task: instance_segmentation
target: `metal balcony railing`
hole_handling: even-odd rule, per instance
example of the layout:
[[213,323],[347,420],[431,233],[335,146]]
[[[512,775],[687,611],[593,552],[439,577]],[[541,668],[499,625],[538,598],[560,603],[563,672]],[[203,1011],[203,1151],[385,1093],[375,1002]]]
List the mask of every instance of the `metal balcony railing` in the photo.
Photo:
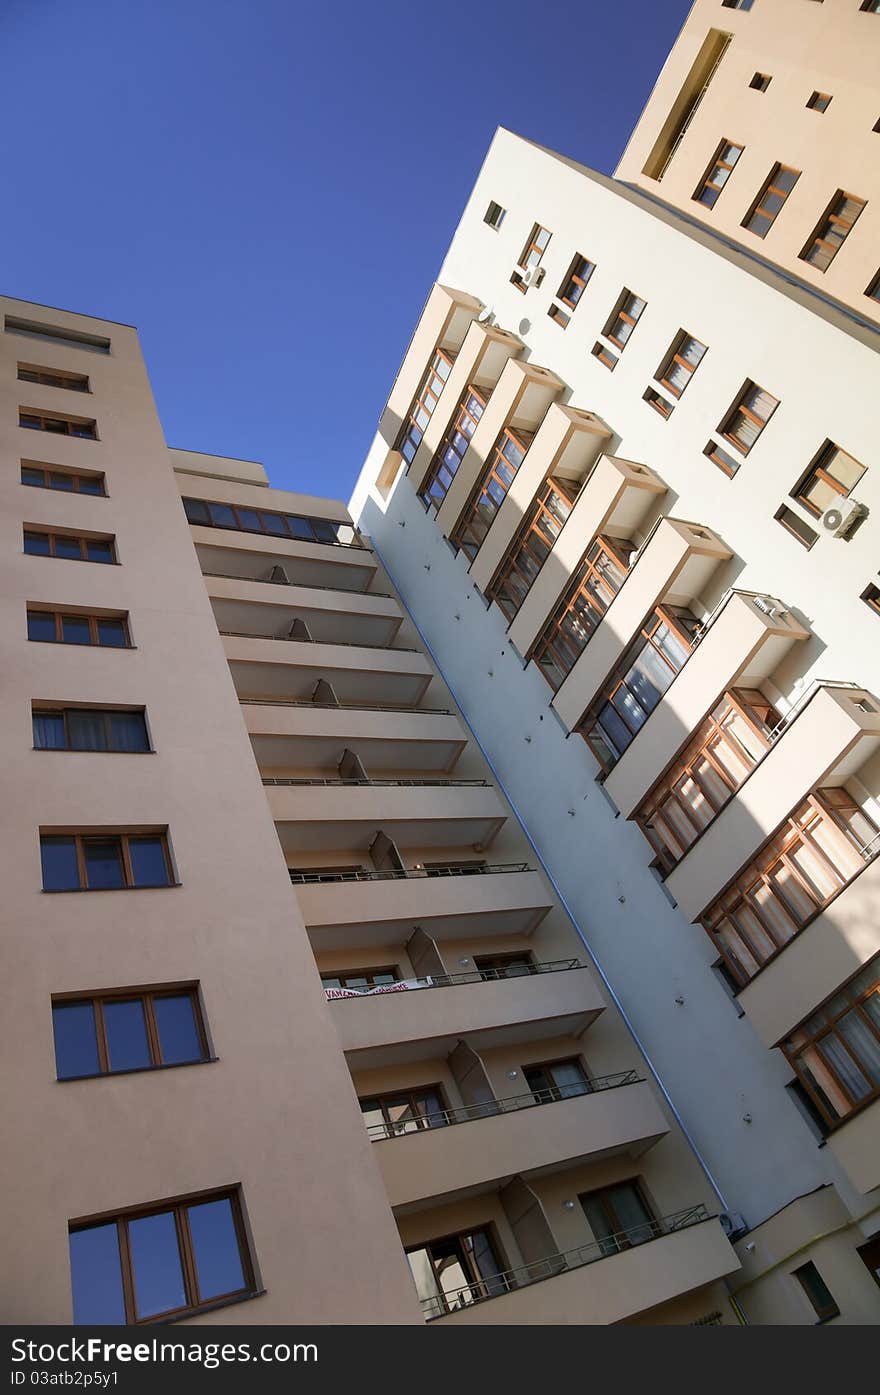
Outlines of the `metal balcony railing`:
[[265,777],[261,780],[264,786],[312,786],[397,787],[490,787],[488,781],[481,779],[450,779],[446,778],[426,779],[413,778],[395,779],[321,778],[299,777],[289,778],[283,777],[275,778]]
[[352,588],[307,582],[294,582],[265,577],[245,576],[238,574],[203,570],[202,575],[206,577],[284,586],[299,587],[303,589],[327,591],[345,595],[361,595],[369,598],[396,599],[389,593],[383,593],[372,591],[359,591]]
[[412,1117],[391,1123],[385,1121],[367,1126],[368,1135],[375,1141],[389,1139],[514,1112],[642,1082],[644,1078],[635,1069],[609,1075],[591,1078],[562,1087],[553,1086],[529,1092],[525,1094],[436,1112],[431,1114]]
[[394,984],[387,985],[378,991],[349,994],[339,989],[326,989],[327,996],[334,1001],[354,1001],[363,998],[379,999],[405,991],[420,991],[426,989],[483,982],[506,980],[577,969],[584,967],[578,959],[569,959],[511,966],[486,967],[452,974],[441,974],[409,980],[405,990]]
[[404,653],[421,653],[419,649],[409,646],[371,644],[360,641],[348,641],[308,638],[301,636],[285,636],[246,632],[229,631],[220,629],[220,636],[231,637],[239,637],[286,642],[311,643],[336,647],[344,647]]
[[473,1284],[464,1286],[420,1300],[422,1310],[428,1322],[464,1308],[602,1260],[644,1243],[652,1241],[713,1219],[704,1205],[698,1205],[615,1233],[587,1245],[555,1254],[530,1264],[507,1270]]
[[477,866],[466,864],[455,864],[427,869],[361,869],[343,872],[323,872],[319,869],[311,870],[288,869],[291,882],[296,885],[329,882],[383,881],[388,880],[411,879],[522,872],[531,870],[526,863],[490,864]]
[[455,715],[448,709],[441,709],[428,707],[396,706],[385,704],[367,703],[360,701],[349,704],[317,702],[307,698],[301,699],[285,698],[273,699],[239,696],[240,703],[251,705],[261,705],[301,707],[342,711],[378,711],[390,713],[408,713],[442,715]]

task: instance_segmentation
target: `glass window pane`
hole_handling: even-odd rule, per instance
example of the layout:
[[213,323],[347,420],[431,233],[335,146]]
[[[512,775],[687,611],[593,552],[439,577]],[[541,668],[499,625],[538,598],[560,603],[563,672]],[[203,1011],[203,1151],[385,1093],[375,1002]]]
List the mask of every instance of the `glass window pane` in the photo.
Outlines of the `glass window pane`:
[[38,749],[65,749],[65,739],[64,720],[61,714],[35,712],[32,717],[33,735],[34,746]]
[[28,611],[27,616],[27,631],[29,640],[33,640],[54,642],[56,638],[56,628],[54,615],[48,612],[36,611]]
[[266,532],[275,535],[287,536],[287,529],[284,517],[269,513],[264,513],[262,516]]
[[66,491],[72,491],[74,487],[74,480],[72,476],[61,473],[51,473],[49,479],[51,488]]
[[198,524],[208,524],[210,521],[210,516],[207,504],[203,500],[189,499],[184,499],[183,502],[185,511],[187,518],[191,523]]
[[87,617],[66,615],[61,617],[63,643],[89,645],[91,641],[89,621]]
[[216,503],[209,503],[208,508],[211,522],[216,526],[223,526],[233,528],[238,527],[233,509],[229,505]]
[[133,880],[134,886],[163,886],[169,883],[168,872],[164,852],[163,839],[157,836],[131,838],[129,843]]
[[89,889],[113,889],[125,886],[120,842],[117,837],[107,839],[88,839],[84,841],[84,852],[86,867],[86,881]]
[[198,1278],[199,1294],[202,1301],[242,1290],[246,1285],[231,1203],[227,1197],[217,1200],[190,1206],[187,1210]]
[[238,507],[237,511],[239,526],[244,530],[262,531],[259,513],[255,510]]
[[79,885],[75,841],[72,837],[43,837],[41,841],[42,883],[44,890],[57,890],[78,889]]
[[287,515],[287,521],[291,534],[296,538],[304,540],[313,540],[313,533],[311,525],[308,519],[299,516]]
[[143,1004],[140,998],[123,1002],[105,1002],[103,1010],[108,1049],[110,1069],[118,1071],[150,1066],[151,1060]]
[[127,640],[124,621],[117,619],[100,618],[97,622],[98,641],[101,646],[108,647],[127,647]]
[[47,534],[32,532],[24,532],[23,549],[26,554],[35,555],[50,555],[50,542]]
[[109,541],[89,539],[86,543],[86,552],[88,561],[110,564],[114,561],[112,545]]
[[153,1001],[154,1012],[158,1028],[162,1060],[165,1065],[202,1060],[203,1051],[196,1022],[192,996],[188,993],[156,997]]
[[99,476],[97,477],[80,477],[79,482],[79,491],[85,493],[92,495],[104,495],[103,477]]
[[98,1074],[100,1069],[94,1011],[92,1001],[63,1003],[52,1005],[56,1069],[58,1080]]
[[106,749],[106,741],[104,720],[101,712],[71,709],[67,714],[70,748],[78,750],[97,751]]
[[125,752],[134,751],[148,751],[149,747],[144,714],[139,712],[112,712],[109,717],[110,729],[110,738],[112,749]]
[[73,560],[81,560],[82,554],[80,542],[78,538],[62,535],[55,535],[55,557]]
[[129,1221],[128,1226],[134,1281],[137,1315],[142,1318],[156,1315],[186,1306],[187,1301],[181,1265],[174,1213],[169,1211]]
[[73,1303],[73,1322],[80,1325],[93,1325],[97,1324],[124,1325],[126,1321],[117,1228],[116,1222],[72,1232],[69,1237],[69,1248]]
[[21,466],[21,483],[32,486],[44,486],[45,481],[44,472],[39,469]]

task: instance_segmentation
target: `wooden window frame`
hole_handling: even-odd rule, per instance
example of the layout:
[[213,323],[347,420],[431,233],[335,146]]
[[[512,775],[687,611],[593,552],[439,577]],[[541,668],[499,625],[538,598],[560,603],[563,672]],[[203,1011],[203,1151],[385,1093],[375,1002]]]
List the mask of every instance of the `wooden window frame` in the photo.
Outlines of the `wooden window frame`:
[[[544,481],[516,537],[486,590],[486,599],[496,603],[509,622],[513,621],[525,598],[514,605],[515,595],[505,596],[505,589],[514,573],[524,581],[526,595],[555,545],[574,504],[576,489],[551,476]],[[565,518],[560,522],[550,503],[554,498],[565,513]],[[536,569],[532,577],[523,566],[523,558],[528,558]],[[539,540],[539,547],[547,549],[544,558],[535,549],[535,539]],[[557,530],[554,536],[551,529],[558,524]],[[509,611],[504,601],[511,605]]]
[[[705,357],[708,348],[687,331],[682,329],[678,333],[656,372],[655,377],[656,381],[677,400],[682,396]],[[701,352],[698,362],[692,366],[680,352],[689,342],[700,347]],[[683,387],[678,388],[671,382],[669,375],[674,365],[678,366],[688,375]]]
[[870,583],[862,593],[860,599],[864,602],[876,613],[880,616],[880,586],[874,583]]
[[400,966],[395,964],[385,966],[373,967],[365,969],[341,970],[335,973],[329,970],[321,972],[322,984],[326,985],[326,979],[332,978],[340,981],[340,988],[346,988],[347,986],[344,980],[358,978],[366,979],[370,987],[383,986],[375,984],[374,979],[378,976],[392,975],[394,982],[401,982]]
[[[865,290],[864,294],[868,297],[880,302],[880,269],[876,274]],[[880,123],[879,121],[876,129],[880,130]]]
[[[880,955],[863,965],[816,1010],[779,1043],[780,1050],[826,1126],[826,1133],[830,1133],[880,1098],[880,1084],[873,1084],[869,1093],[857,1099],[828,1057],[822,1055],[822,1064],[832,1077],[837,1088],[847,1101],[848,1107],[845,1113],[830,1109],[822,1094],[813,1084],[808,1065],[802,1065],[801,1059],[805,1052],[818,1048],[826,1038],[833,1037],[838,1050],[844,1051],[859,1072],[868,1079],[864,1065],[854,1056],[845,1038],[837,1031],[837,1024],[845,1017],[856,1012],[861,1027],[880,1044],[880,1028],[864,1009],[863,1004],[876,995],[880,1003]],[[849,991],[849,985],[870,969],[872,962],[875,966],[874,980],[857,994]],[[830,1009],[836,1003],[838,1008],[831,1016]]]
[[675,404],[668,401],[659,391],[654,388],[649,386],[643,394],[643,399],[651,408],[665,419],[669,419],[674,409]]
[[[763,845],[748,863],[703,912],[699,921],[740,986],[744,987],[781,954],[876,857],[880,850],[856,864],[854,856],[852,873],[835,864],[813,835],[813,830],[821,823],[838,850],[850,856],[858,852],[858,844],[847,832],[838,810],[844,807],[872,823],[871,819],[841,787],[830,786],[812,791]],[[819,899],[792,857],[792,849],[804,847],[830,881],[836,884],[828,895]],[[771,875],[776,867],[783,867],[807,902],[812,902],[812,910],[802,919],[774,888]],[[776,913],[790,925],[791,933],[780,941],[770,916],[763,915],[751,892],[760,885]],[[727,924],[758,966],[753,973],[741,965],[724,942],[719,928]],[[743,909],[754,919],[773,951],[765,955],[734,916]],[[831,794],[842,797],[842,803],[834,804],[830,798]]]
[[[733,714],[746,724],[766,753],[770,748],[772,731],[780,720],[779,714],[758,690],[736,687],[728,690],[702,722],[686,745],[669,765],[633,813],[632,817],[656,854],[663,876],[668,875],[688,853],[733,797],[760,761],[738,741],[729,729],[729,719]],[[657,825],[669,823],[665,810],[671,802],[695,829],[695,836],[678,858],[669,845],[657,830]],[[690,805],[679,793],[679,787],[689,781],[698,788],[712,814],[702,828],[692,824]],[[726,766],[713,754],[713,749],[721,742],[735,745],[736,752],[748,769],[740,782],[735,784]],[[727,789],[727,796],[718,803],[714,792],[699,775],[698,768],[704,762],[710,766],[715,778]],[[761,705],[767,706],[767,721],[759,721],[754,710]],[[670,825],[677,841],[682,842],[677,825]]]
[[[611,1191],[627,1185],[633,1189],[651,1221],[643,1224],[657,1225],[659,1219],[656,1213],[656,1209],[649,1201],[641,1177],[629,1177],[577,1195],[589,1223],[585,1205],[585,1201],[598,1201],[604,1209],[618,1251],[633,1248],[632,1242],[626,1238],[627,1227],[621,1223],[610,1198]],[[597,1237],[596,1244],[602,1243]]]
[[[52,476],[62,476],[71,480],[72,484],[70,490],[56,489],[58,494],[73,493],[82,493],[94,498],[107,497],[106,478],[103,472],[75,472],[62,466],[46,465],[21,459],[20,466],[22,474],[26,471],[43,474],[43,481],[39,483],[21,478],[20,483],[26,487],[52,489],[57,488],[50,483]],[[82,481],[96,481],[100,486],[99,490],[82,489]]]
[[[86,619],[89,623],[90,640],[88,645],[78,645],[74,647],[95,647],[117,649],[130,649],[134,647],[131,640],[127,613],[109,614],[99,614],[68,610],[55,610],[30,604],[27,608],[27,615],[36,614],[54,616],[56,632],[55,640],[42,640],[29,642],[72,643],[63,639],[63,620],[67,618]],[[100,642],[98,625],[102,621],[114,621],[122,624],[125,643],[121,645],[104,645]]]
[[[839,188],[826,208],[822,216],[799,254],[799,259],[804,261],[822,275],[827,272],[868,202]],[[851,201],[859,205],[850,221],[834,211],[843,201]],[[816,249],[821,246],[829,251],[828,260],[824,266],[819,266],[811,258]],[[843,229],[839,243],[829,243],[827,235],[833,226]]]
[[506,209],[495,201],[491,200],[483,217],[483,222],[493,230],[498,231],[502,224],[507,213]]
[[69,390],[90,393],[90,381],[88,375],[62,370],[55,370],[32,364],[19,362],[17,366],[17,379],[22,381]]
[[[408,1085],[396,1090],[386,1090],[358,1098],[363,1113],[365,1105],[380,1111],[387,1131],[386,1137],[392,1138],[415,1132],[423,1132],[439,1126],[425,1121],[442,1117],[443,1123],[440,1127],[446,1126],[449,1121],[448,1116],[451,1112],[446,1093],[439,1081],[417,1086]],[[417,1109],[404,1120],[392,1120],[388,1106],[405,1101],[410,1109],[429,1093],[435,1094],[440,1103],[440,1111],[421,1112]]]
[[[556,298],[573,312],[577,307],[590,280],[596,268],[595,264],[581,254],[577,254],[572,261],[564,279],[557,292]],[[575,270],[583,264],[583,272]]]
[[[78,543],[80,551],[80,558],[61,557],[61,560],[79,560],[99,565],[119,565],[116,549],[116,535],[92,534],[88,535],[68,533],[58,533],[38,525],[23,524],[24,541],[29,535],[48,539],[49,553],[30,553],[24,548],[25,555],[47,556],[56,557],[58,540],[62,539],[69,543]],[[109,543],[111,554],[110,562],[88,556],[88,543]]]
[[[41,431],[45,433],[79,439],[98,440],[97,423],[95,419],[73,417],[62,413],[48,413],[39,409],[19,407],[19,426],[25,429]],[[53,430],[46,424],[50,422],[61,426],[64,430]]]
[[[604,336],[622,353],[631,339],[635,329],[647,306],[647,302],[628,288],[624,287],[602,331]],[[617,336],[616,331],[620,323],[630,326],[629,333],[622,339]],[[623,308],[633,301],[638,301],[641,308],[630,310]]]
[[[240,1186],[229,1187],[153,1203],[147,1206],[87,1218],[68,1223],[69,1234],[115,1223],[117,1227],[121,1277],[127,1325],[148,1326],[211,1310],[258,1295],[253,1257],[244,1221]],[[128,1230],[129,1222],[167,1212],[174,1215],[179,1255],[187,1302],[184,1306],[146,1317],[139,1317],[137,1311],[135,1276]],[[245,1287],[202,1301],[199,1292],[197,1267],[187,1213],[189,1207],[220,1200],[229,1200]]]
[[598,359],[609,371],[613,371],[619,361],[618,357],[604,345],[600,341],[596,341],[591,351],[592,356]]
[[[153,830],[121,830],[117,828],[110,828],[104,831],[84,833],[78,832],[39,831],[41,849],[44,841],[63,839],[74,841],[79,886],[60,888],[41,888],[44,894],[65,894],[72,892],[126,891],[135,890],[159,890],[179,885],[172,860],[167,827]],[[119,887],[89,887],[87,877],[86,844],[118,842],[123,876],[123,885]],[[155,883],[142,886],[134,882],[131,858],[130,842],[141,838],[147,838],[160,841],[167,877],[166,883]]]
[[[692,201],[696,201],[709,210],[713,209],[728,183],[731,175],[746,148],[738,145],[733,141],[725,138],[720,141],[699,182],[692,196]],[[719,184],[714,183],[712,177],[719,168],[727,171],[727,177]],[[732,161],[722,160],[722,152],[729,147],[737,153]],[[708,189],[714,190],[714,198],[708,203],[700,196]]]
[[[490,392],[471,383],[464,389],[448,427],[432,461],[418,495],[427,509],[433,502],[438,511],[448,492],[448,488],[443,489],[439,502],[435,499],[433,491],[440,481],[441,471],[445,469],[453,481],[456,475],[490,399]],[[453,452],[457,459],[455,470],[450,470],[446,458],[447,452]],[[455,435],[460,435],[466,442],[465,449],[460,454],[455,444]],[[471,404],[473,398],[480,406],[479,414],[474,414]]]
[[[424,432],[428,425],[453,367],[455,355],[437,346],[419,385],[397,437],[394,448],[404,456],[407,472],[412,464],[424,438]],[[413,456],[408,459],[403,448],[411,437],[414,442]],[[426,414],[427,420],[424,426],[419,426],[417,418],[422,411]],[[441,380],[440,392],[435,392],[433,386],[435,378]],[[432,397],[435,404],[429,408],[427,404]],[[441,365],[446,365],[445,377],[441,371]]]
[[772,75],[770,75],[756,71],[749,83],[749,88],[763,92],[767,90],[772,80]]
[[474,970],[483,977],[485,981],[494,981],[511,977],[520,977],[524,975],[508,975],[505,971],[508,966],[525,961],[530,968],[535,965],[535,959],[531,950],[526,949],[519,951],[509,951],[499,954],[473,955]]
[[[502,429],[492,446],[487,463],[450,537],[450,542],[465,552],[471,561],[476,557],[491,527],[524,460],[535,434],[506,424]],[[522,454],[522,459],[516,464],[503,453],[509,447]],[[498,503],[491,491],[493,485],[502,493],[502,503]],[[486,524],[480,507],[491,510],[491,516]],[[481,536],[479,530],[485,522],[485,530]],[[506,472],[512,476],[509,481],[505,479]]]
[[[548,683],[553,687],[552,679],[541,662],[550,653],[557,668],[564,669],[566,677],[575,664],[565,668],[564,657],[554,647],[566,617],[576,613],[579,624],[583,624],[583,616],[589,614],[593,623],[589,634],[580,649],[579,658],[620,588],[614,590],[601,612],[597,603],[597,591],[601,588],[603,594],[610,589],[607,583],[605,565],[609,563],[623,574],[621,586],[629,573],[629,565],[617,545],[620,541],[600,534],[589,545],[553,613],[529,652],[528,658],[536,663]],[[597,590],[590,587],[592,581]]]
[[[780,400],[775,398],[763,388],[752,380],[747,380],[717,428],[719,435],[736,449],[743,457],[747,457],[758,442],[764,430],[780,405]],[[739,441],[731,429],[740,415],[758,428],[755,438],[750,444],[746,445]],[[746,400],[753,392],[762,393],[771,398],[773,404],[766,418],[762,418],[746,405]]]
[[[758,194],[741,223],[742,227],[757,237],[762,239],[768,235],[794,189],[802,172],[777,162],[773,166]],[[781,200],[779,208],[773,213],[764,210],[763,205],[769,194]],[[794,175],[791,188],[787,191],[776,183],[778,176],[783,173]],[[750,226],[751,220],[757,215],[767,220],[768,225],[764,232]]]
[[[522,274],[530,269],[539,267],[552,237],[552,233],[542,225],[534,223],[531,232],[510,278],[511,283],[522,293],[527,292],[528,286],[522,281]],[[542,233],[546,235],[546,240],[541,247],[538,242]]]
[[591,1093],[593,1087],[583,1060],[578,1054],[532,1062],[521,1067],[523,1078],[529,1092],[536,1097],[541,1096],[538,1103],[557,1102],[577,1096],[563,1094],[564,1088],[552,1082],[545,1086],[537,1086],[530,1084],[528,1078],[529,1072],[542,1071],[546,1073],[558,1066],[575,1066],[580,1073],[583,1089],[578,1093],[583,1094]]
[[[269,538],[275,540],[334,546],[362,546],[356,539],[356,529],[353,523],[343,519],[318,518],[289,511],[284,512],[219,500],[212,500],[183,496],[182,501],[187,518],[191,525],[215,528],[225,531],[239,531]],[[351,530],[354,539],[349,543],[340,542],[338,536],[332,539],[319,537],[315,525],[332,529],[347,528]],[[217,523],[210,515],[211,508],[230,509],[235,519],[235,524]],[[208,511],[208,520],[191,520],[187,512],[187,504],[203,505]],[[288,518],[295,518],[309,525],[312,537],[304,537],[295,533],[288,522]],[[266,518],[280,519],[286,531],[276,531],[266,526]],[[261,526],[255,527],[242,522],[241,514],[255,514]]]
[[[781,504],[774,515],[774,519],[803,547],[807,550],[811,550],[819,538],[819,534],[804,520],[785,504]],[[812,538],[808,538],[807,534],[813,534]]]
[[[818,1269],[813,1261],[808,1261],[792,1271],[791,1275],[799,1284],[817,1317],[819,1323],[827,1322],[840,1314],[840,1310]],[[828,1297],[829,1302],[825,1303],[811,1288],[811,1283],[814,1277],[818,1280]]]
[[[69,714],[75,712],[87,712],[93,717],[101,717],[107,744],[96,751],[88,750],[88,754],[112,753],[137,754],[154,753],[146,718],[146,709],[142,707],[120,708],[92,708],[72,706],[42,705],[33,704],[32,709],[32,717],[61,717],[64,724],[65,745],[61,747],[33,747],[39,750],[58,750],[83,752],[85,748],[70,745]],[[112,728],[111,718],[118,715],[134,715],[140,715],[143,719],[144,729],[147,743],[146,747],[139,751],[116,747],[110,744]]]
[[[56,1076],[60,1082],[100,1078],[106,1075],[134,1074],[161,1069],[172,1069],[185,1065],[195,1065],[209,1063],[217,1059],[211,1055],[200,995],[200,986],[198,982],[190,981],[137,988],[58,994],[52,995],[51,1004],[52,1008],[73,1004],[90,1004],[93,1008],[96,1039],[100,1070],[82,1075]],[[105,1003],[140,1001],[143,1007],[147,1042],[151,1060],[149,1065],[116,1070],[112,1069],[104,1010]],[[199,1059],[185,1062],[165,1062],[162,1058],[161,1040],[154,1003],[158,998],[189,996],[201,1052]]]
[[821,114],[825,112],[833,99],[832,95],[817,91],[814,91],[804,106],[808,109],[817,111]]
[[[807,496],[807,491],[812,484],[821,481],[842,498],[850,497],[852,490],[858,486],[866,471],[865,467],[835,442],[827,438],[814,458],[791,492],[790,497],[794,499],[816,518],[821,519],[824,510],[816,506]],[[847,487],[825,467],[838,452],[844,455],[861,469],[861,473],[851,486]]]

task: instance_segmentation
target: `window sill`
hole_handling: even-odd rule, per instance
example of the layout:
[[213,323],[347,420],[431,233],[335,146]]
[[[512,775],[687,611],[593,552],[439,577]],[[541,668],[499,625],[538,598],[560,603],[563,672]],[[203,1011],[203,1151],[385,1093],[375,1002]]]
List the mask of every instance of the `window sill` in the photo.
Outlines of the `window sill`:
[[251,1301],[266,1295],[268,1291],[264,1287],[233,1297],[221,1299],[214,1302],[205,1304],[197,1309],[175,1317],[157,1318],[138,1325],[155,1325],[163,1323],[177,1323],[228,1307]]
[[112,887],[85,887],[41,888],[42,894],[66,894],[116,892],[152,891],[174,889],[183,885],[180,881],[148,886]]
[[117,560],[113,560],[109,562],[102,562],[90,558],[58,557],[51,554],[35,552],[29,552],[23,548],[21,555],[39,557],[50,560],[77,561],[88,563],[95,565],[120,566],[123,565]]
[[89,1080],[111,1079],[120,1076],[147,1074],[219,1062],[220,1058],[215,1055],[197,1060],[129,1068],[121,1070],[93,1073],[74,1076],[56,1077],[56,1083],[64,1085]]
[[111,748],[97,749],[66,747],[40,747],[32,746],[32,750],[41,752],[52,752],[70,754],[122,754],[133,755],[156,754],[155,749],[143,750],[126,750],[122,748]]

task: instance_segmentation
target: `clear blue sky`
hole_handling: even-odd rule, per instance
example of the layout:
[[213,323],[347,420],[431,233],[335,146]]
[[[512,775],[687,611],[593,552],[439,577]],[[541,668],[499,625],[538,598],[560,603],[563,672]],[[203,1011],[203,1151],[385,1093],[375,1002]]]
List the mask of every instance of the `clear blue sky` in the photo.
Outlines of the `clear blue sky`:
[[5,134],[6,189],[0,239],[4,293],[137,325],[169,445],[263,460],[276,486],[346,498],[362,461],[394,373],[497,124],[610,173],[690,5],[681,0],[315,0],[0,0],[0,128]]

